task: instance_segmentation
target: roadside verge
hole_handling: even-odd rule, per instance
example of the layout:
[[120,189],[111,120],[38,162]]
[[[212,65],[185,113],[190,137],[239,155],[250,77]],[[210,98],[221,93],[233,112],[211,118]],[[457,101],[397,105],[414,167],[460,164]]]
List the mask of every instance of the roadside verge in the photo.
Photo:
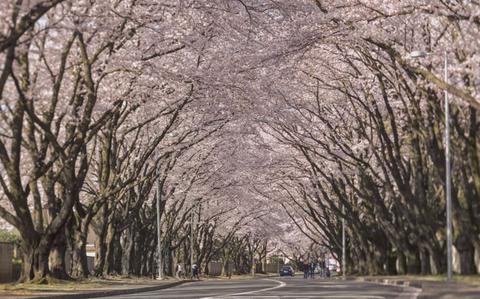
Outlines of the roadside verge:
[[48,299],[52,298],[57,299],[76,299],[93,298],[97,298],[111,296],[124,295],[154,291],[170,288],[180,285],[187,282],[192,282],[188,280],[183,281],[177,281],[168,283],[164,283],[160,285],[144,287],[135,287],[127,289],[116,289],[97,291],[76,293],[74,294],[69,294],[42,296],[34,297],[31,299]]
[[63,285],[45,286],[36,286],[32,285],[22,286],[14,286],[9,289],[4,289],[0,294],[0,298],[23,299],[45,299],[49,298],[60,299],[71,299],[98,298],[102,297],[124,295],[154,291],[170,288],[192,281],[188,280],[177,281],[175,280],[158,281],[152,280],[122,280],[109,279],[105,280],[96,280],[92,282],[88,282],[82,281],[77,284],[74,282]]

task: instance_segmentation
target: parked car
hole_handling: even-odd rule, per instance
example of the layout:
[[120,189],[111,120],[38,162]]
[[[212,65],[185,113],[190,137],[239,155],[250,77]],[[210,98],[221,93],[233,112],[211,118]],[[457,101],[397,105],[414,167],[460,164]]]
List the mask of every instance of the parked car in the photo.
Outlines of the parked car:
[[294,272],[295,272],[293,268],[290,266],[284,266],[280,269],[279,274],[281,276],[292,276],[292,277],[294,276]]

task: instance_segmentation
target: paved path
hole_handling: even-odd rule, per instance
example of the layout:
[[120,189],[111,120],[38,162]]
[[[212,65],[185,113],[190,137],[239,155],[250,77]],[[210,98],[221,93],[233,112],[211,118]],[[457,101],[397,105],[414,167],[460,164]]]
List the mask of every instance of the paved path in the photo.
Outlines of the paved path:
[[295,278],[273,278],[263,279],[204,281],[189,283],[172,288],[158,291],[111,297],[105,298],[133,298],[144,299],[148,298],[177,299],[185,298],[208,299],[217,299],[221,298],[230,299],[248,299],[246,298],[258,299],[262,298],[269,299],[285,298],[308,299],[332,298],[339,299],[379,299],[402,298],[409,299],[416,298],[417,294],[404,288],[397,286],[382,285],[373,283],[353,281],[323,280],[318,279],[312,280],[305,280],[296,276]]

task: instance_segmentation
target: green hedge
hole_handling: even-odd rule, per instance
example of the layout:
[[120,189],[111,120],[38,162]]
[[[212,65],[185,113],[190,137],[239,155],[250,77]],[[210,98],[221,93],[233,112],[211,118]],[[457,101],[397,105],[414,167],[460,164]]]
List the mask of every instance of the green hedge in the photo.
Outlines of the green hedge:
[[16,233],[12,231],[2,230],[0,228],[0,242],[16,242],[16,243],[20,242],[20,236]]

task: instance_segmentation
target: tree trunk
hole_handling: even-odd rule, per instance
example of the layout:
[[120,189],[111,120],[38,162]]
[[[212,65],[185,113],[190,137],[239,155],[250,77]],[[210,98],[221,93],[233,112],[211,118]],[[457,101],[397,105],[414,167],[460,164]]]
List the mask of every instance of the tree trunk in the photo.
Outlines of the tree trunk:
[[422,275],[426,275],[431,273],[430,268],[431,270],[430,263],[430,257],[428,251],[424,248],[419,248],[420,259],[421,269],[421,273]]
[[405,275],[407,272],[406,258],[403,252],[398,251],[400,252],[397,252],[397,263],[396,261],[397,269],[397,273],[400,275]]
[[52,244],[49,256],[50,273],[54,278],[66,280],[70,280],[71,278],[67,273],[66,269],[65,256],[67,248],[67,242],[65,232],[65,228],[62,228],[57,234]]
[[106,245],[103,239],[99,236],[98,236],[95,241],[95,251],[96,251],[94,271],[95,276],[102,276],[105,263],[106,253]]
[[122,246],[121,245],[120,238],[118,234],[116,234],[114,238],[113,247],[114,251],[113,258],[113,272],[116,274],[120,274],[122,271],[122,256],[124,255],[124,251]]
[[475,263],[474,259],[475,253],[474,247],[467,234],[463,234],[456,238],[455,244],[455,248],[457,249],[459,257],[459,266],[460,274],[466,275],[475,274]]
[[230,258],[230,253],[228,249],[224,249],[223,252],[222,267],[221,276],[228,276],[228,266]]
[[86,248],[87,238],[86,232],[80,232],[74,229],[72,239],[73,239],[72,249],[72,269],[71,273],[74,277],[83,278],[87,278],[90,274],[88,267],[88,260],[86,252]]
[[37,281],[43,283],[48,281],[45,280],[50,273],[48,263],[49,259],[50,245],[46,239],[42,238],[38,244],[25,244],[22,246],[23,258],[22,270],[22,274],[19,280],[21,282],[32,281]]
[[107,228],[107,232],[106,237],[104,241],[106,250],[105,255],[104,266],[103,271],[103,275],[107,275],[115,273],[114,272],[114,247],[115,233],[115,229],[113,223],[110,223]]
[[396,263],[396,256],[393,254],[392,254],[391,250],[389,250],[386,261],[386,269],[387,275],[395,275],[397,274]]
[[420,264],[418,252],[415,250],[410,250],[404,255],[406,255],[407,271],[408,274],[419,274],[420,272]]
[[125,275],[131,275],[132,273],[132,269],[131,264],[134,251],[134,247],[133,232],[132,234],[133,228],[128,228],[125,232],[123,248],[124,248],[122,259],[122,274]]
[[431,246],[427,246],[428,253],[430,261],[430,266],[431,274],[436,275],[442,273],[444,273],[445,269],[445,255],[443,251],[439,248],[432,248]]

